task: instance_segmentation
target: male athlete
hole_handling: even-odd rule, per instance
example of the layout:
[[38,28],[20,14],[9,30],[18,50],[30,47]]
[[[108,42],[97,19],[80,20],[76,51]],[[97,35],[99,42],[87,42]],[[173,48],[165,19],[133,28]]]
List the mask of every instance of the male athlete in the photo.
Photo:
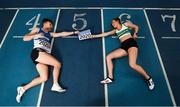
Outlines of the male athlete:
[[34,47],[31,53],[31,58],[36,67],[37,70],[39,74],[39,76],[35,78],[29,83],[23,86],[21,86],[17,87],[17,94],[16,99],[19,104],[21,100],[21,98],[26,91],[31,88],[37,85],[47,81],[48,77],[48,66],[52,66],[53,68],[53,85],[51,89],[52,91],[59,92],[65,92],[66,90],[61,87],[58,82],[60,70],[61,68],[61,63],[55,58],[50,54],[51,48],[51,40],[52,38],[69,36],[70,35],[77,34],[78,32],[79,31],[71,32],[63,32],[59,33],[51,32],[53,27],[53,22],[49,19],[44,18],[42,22],[42,28],[36,28],[31,31],[31,32],[24,36],[23,40],[26,41],[34,40]]

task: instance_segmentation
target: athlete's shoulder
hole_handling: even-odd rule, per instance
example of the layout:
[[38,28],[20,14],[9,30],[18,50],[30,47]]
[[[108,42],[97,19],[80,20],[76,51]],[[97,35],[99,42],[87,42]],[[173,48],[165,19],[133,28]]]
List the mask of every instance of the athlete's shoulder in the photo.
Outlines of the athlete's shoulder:
[[54,36],[58,33],[54,32],[50,32],[51,37],[56,37]]

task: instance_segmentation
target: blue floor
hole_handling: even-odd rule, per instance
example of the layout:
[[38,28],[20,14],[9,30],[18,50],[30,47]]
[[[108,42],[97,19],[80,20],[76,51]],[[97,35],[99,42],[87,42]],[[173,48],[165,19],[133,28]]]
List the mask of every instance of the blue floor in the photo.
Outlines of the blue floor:
[[[93,106],[94,104],[97,106],[103,106],[104,104],[104,89],[103,85],[100,85],[99,81],[104,78],[103,77],[103,67],[102,46],[101,39],[94,40],[80,41],[77,38],[73,39],[65,39],[59,38],[55,40],[52,54],[58,58],[63,64],[61,79],[62,81],[62,85],[68,89],[67,93],[62,94],[52,93],[49,89],[51,88],[52,84],[52,78],[45,86],[45,90],[43,94],[42,103],[40,103],[44,106],[54,106],[58,105],[63,106],[74,106],[72,105],[81,106]],[[86,14],[83,18],[87,19],[88,25],[87,23],[87,28],[91,27],[94,32],[101,32],[101,22],[98,20],[101,20],[100,14],[100,10],[85,10],[79,9],[81,10],[62,10],[60,11],[59,22],[57,27],[57,31],[73,31],[72,26],[73,20],[74,14],[81,14],[86,13]],[[82,21],[77,21],[78,25],[76,28],[78,29],[82,27],[83,25],[84,24],[80,22]],[[53,99],[53,104],[52,102],[49,98]],[[96,26],[94,25],[96,22]]]
[[0,20],[1,18],[0,25],[1,25],[0,28],[0,33],[1,37],[0,35],[0,40],[1,42],[3,38],[6,33],[7,30],[12,20],[14,15],[15,15],[16,10],[1,10],[0,13]]
[[[112,36],[105,38],[105,44],[103,44],[101,38],[91,40],[79,41],[77,37],[73,35],[74,38],[59,38],[55,39],[52,50],[52,55],[56,57],[63,65],[60,80],[62,85],[67,88],[67,92],[62,94],[51,92],[50,89],[52,85],[52,68],[50,68],[50,78],[44,86],[40,106],[103,106],[105,106],[105,99],[108,99],[109,106],[130,106],[134,105],[139,106],[173,106],[173,96],[170,95],[170,89],[168,89],[168,80],[164,77],[167,75],[177,105],[180,105],[180,101],[179,92],[180,88],[177,84],[180,82],[178,68],[178,63],[180,63],[180,53],[178,43],[180,39],[176,38],[169,39],[161,37],[179,37],[179,10],[169,11],[165,10],[133,9],[125,8],[127,9],[115,9],[59,9],[40,9],[0,10],[0,19],[4,26],[1,30],[0,42],[2,42],[2,38],[5,37],[5,40],[0,49],[0,82],[2,87],[0,89],[0,106],[23,106],[27,105],[32,106],[36,106],[39,98],[40,86],[33,88],[26,93],[21,104],[17,104],[15,100],[17,86],[28,82],[38,75],[34,66],[30,58],[30,54],[32,47],[32,42],[23,42],[21,37],[26,34],[36,21],[33,17],[39,15],[39,23],[41,23],[42,18],[51,18],[54,22],[58,21],[56,31],[71,31],[74,29],[78,29],[82,30],[91,28],[92,34],[101,33],[103,28],[105,32],[111,30],[111,22],[112,18],[125,14],[122,18],[122,21],[129,20],[140,26],[139,36],[142,37],[137,40],[139,45],[139,51],[138,64],[142,65],[147,72],[153,76],[156,85],[155,90],[149,92],[144,80],[141,76],[129,67],[127,57],[114,60],[115,69],[114,67],[115,82],[107,87],[108,93],[104,92],[105,87],[99,83],[104,78],[103,51],[103,46],[106,51],[106,55],[110,52],[120,47],[119,39],[112,38]],[[176,15],[175,25],[176,31],[172,31],[171,25],[172,19],[167,18],[164,23],[161,15],[168,15]],[[6,36],[4,35],[10,25],[10,29]],[[160,52],[161,57],[158,57],[158,52]],[[127,14],[132,17],[128,19]],[[157,42],[158,50],[155,46]],[[147,13],[147,17],[145,17],[145,13]],[[58,12],[60,12],[58,17],[57,18]],[[106,98],[106,94],[109,96]]]
[[[180,39],[175,39],[179,37],[180,37],[180,25],[177,23],[180,23],[180,10],[172,10],[174,11],[162,10],[156,11],[148,10],[147,13],[151,22],[152,28],[159,47],[160,53],[163,60],[164,66],[165,64],[166,71],[168,75],[173,92],[179,106],[180,96],[179,97],[180,93],[179,91],[176,91],[180,89],[180,86],[176,84],[178,84],[180,80],[179,77],[180,76],[179,69],[180,55],[180,47],[178,46],[180,41]],[[162,20],[161,14],[162,15],[176,16],[176,18],[166,18],[164,23]],[[162,37],[177,37],[173,39],[170,38],[168,39],[163,39]],[[173,20],[175,20],[175,22],[173,25]],[[159,24],[154,24],[157,23]],[[174,25],[174,29],[173,27]]]

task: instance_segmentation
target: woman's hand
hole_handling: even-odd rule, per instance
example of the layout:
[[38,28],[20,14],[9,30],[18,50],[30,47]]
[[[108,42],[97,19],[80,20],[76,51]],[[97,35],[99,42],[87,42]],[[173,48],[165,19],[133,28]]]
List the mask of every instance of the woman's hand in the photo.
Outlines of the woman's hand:
[[138,38],[137,32],[139,31],[139,27],[136,25],[132,23],[127,21],[126,23],[125,21],[125,25],[129,27],[130,28],[134,29],[135,31],[134,35],[133,33],[133,38],[136,39]]
[[135,39],[139,38],[138,37],[137,33],[134,33],[133,38]]

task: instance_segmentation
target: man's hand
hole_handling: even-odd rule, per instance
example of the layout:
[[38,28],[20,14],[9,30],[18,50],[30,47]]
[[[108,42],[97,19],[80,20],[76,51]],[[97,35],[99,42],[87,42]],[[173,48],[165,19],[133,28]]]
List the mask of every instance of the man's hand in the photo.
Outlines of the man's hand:
[[79,34],[81,32],[77,31],[74,31],[74,34]]

